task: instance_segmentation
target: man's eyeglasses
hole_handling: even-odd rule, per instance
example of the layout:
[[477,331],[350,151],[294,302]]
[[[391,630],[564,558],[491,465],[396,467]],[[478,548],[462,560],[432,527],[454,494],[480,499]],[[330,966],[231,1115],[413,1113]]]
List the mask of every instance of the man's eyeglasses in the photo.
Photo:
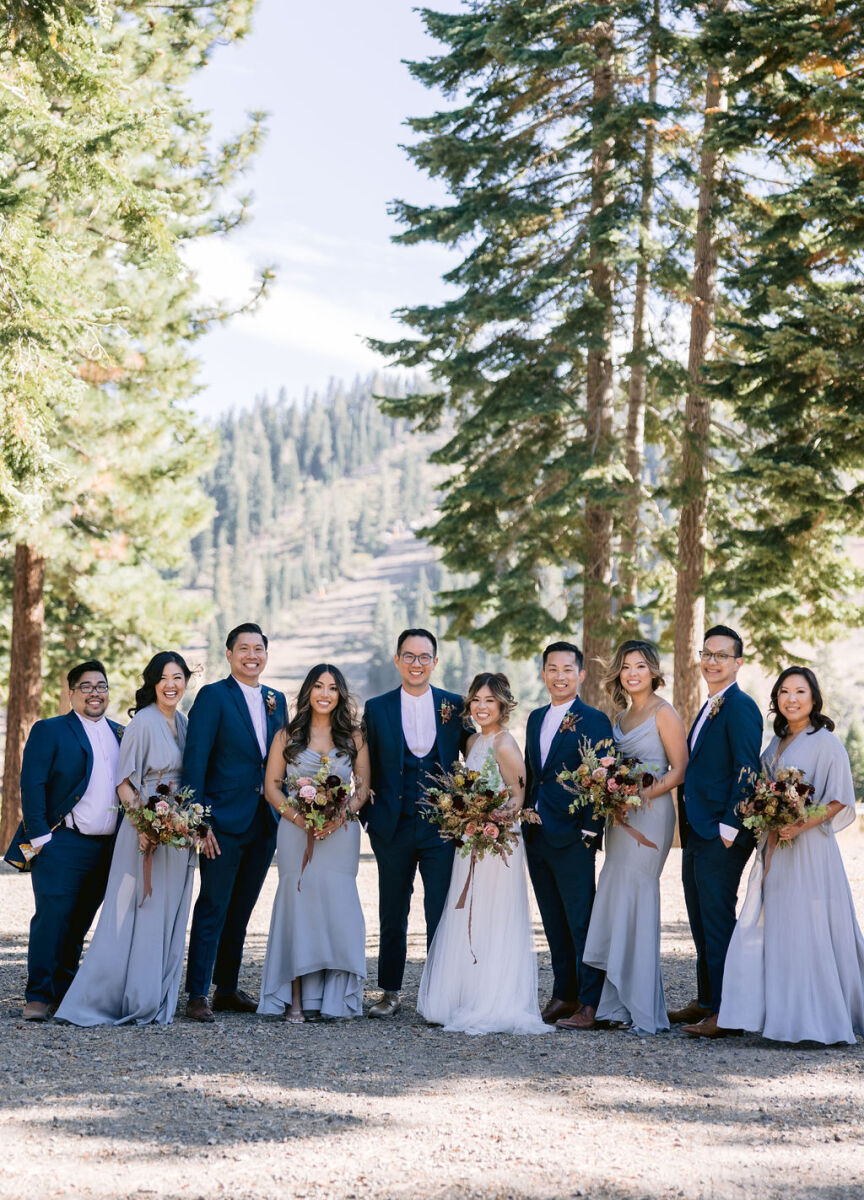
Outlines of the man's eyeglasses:
[[78,690],[81,694],[86,696],[95,693],[101,695],[107,695],[109,691],[109,685],[106,683],[90,684],[92,683],[84,683],[76,686],[71,690]]
[[432,655],[427,653],[415,654],[408,652],[400,655],[403,662],[407,665],[419,664],[423,666],[428,666],[434,661]]
[[731,659],[734,659],[738,656],[725,652],[710,652],[702,650],[699,654],[700,660],[705,663],[712,662],[722,665]]

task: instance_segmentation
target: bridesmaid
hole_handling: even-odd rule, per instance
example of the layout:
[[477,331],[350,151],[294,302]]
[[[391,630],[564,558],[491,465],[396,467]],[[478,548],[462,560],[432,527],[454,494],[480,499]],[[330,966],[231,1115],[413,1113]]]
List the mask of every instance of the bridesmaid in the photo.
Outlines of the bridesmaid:
[[[118,831],[106,893],[91,946],[55,1017],[76,1025],[172,1023],[176,1010],[197,851],[162,845],[152,853],[152,895],[143,899],[143,841],[139,849],[139,835],[129,821],[123,818]],[[159,783],[179,786],[188,719],[177,710],[192,672],[180,654],[167,651],[156,654],[146,667],[120,746],[117,793],[128,807],[144,805]]]
[[273,906],[258,1013],[285,1016],[290,1022],[361,1015],[365,974],[365,925],[356,884],[359,861],[360,823],[330,822],[317,836],[311,861],[301,870],[308,839],[300,813],[287,802],[282,784],[302,776],[314,776],[327,756],[330,773],[341,777],[346,784],[354,777],[355,791],[348,804],[355,814],[368,799],[369,754],[344,676],[334,665],[320,664],[311,669],[298,692],[295,717],[273,738],[265,776],[265,797],[281,817],[277,837],[278,887]]
[[823,700],[816,676],[809,668],[797,666],[783,670],[772,689],[769,712],[774,714],[775,735],[762,756],[763,767],[773,776],[780,767],[797,767],[815,790],[812,804],[826,807],[825,815],[812,817],[782,830],[767,873],[764,866],[767,838],[762,836],[749,878],[746,896],[727,954],[718,1024],[723,1030],[745,1029],[782,1042],[855,1043],[856,1034],[864,1036],[864,940],[857,922],[852,898],[835,834],[855,820],[855,792],[848,756],[830,718],[822,712]]
[[647,641],[629,640],[619,646],[606,674],[605,688],[619,714],[612,729],[616,750],[635,759],[655,776],[655,782],[642,793],[648,803],[629,815],[629,824],[657,846],[655,851],[638,843],[620,824],[607,827],[605,863],[601,871],[584,953],[585,962],[607,972],[595,1019],[619,1023],[638,1033],[653,1034],[669,1029],[660,964],[660,877],[676,829],[673,790],[683,781],[688,755],[684,725],[676,710],[656,693],[664,684],[657,648]]

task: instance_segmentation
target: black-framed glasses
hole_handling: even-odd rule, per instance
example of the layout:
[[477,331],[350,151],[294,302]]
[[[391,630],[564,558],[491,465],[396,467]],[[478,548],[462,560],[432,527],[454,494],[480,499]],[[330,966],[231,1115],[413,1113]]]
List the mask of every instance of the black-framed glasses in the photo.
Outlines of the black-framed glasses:
[[86,696],[95,693],[101,695],[107,695],[109,691],[109,685],[106,683],[99,683],[95,684],[87,683],[77,685],[71,690],[78,690],[81,694]]
[[709,652],[704,650],[699,653],[699,658],[703,663],[714,662],[720,665],[725,664],[728,660],[737,658],[737,655],[724,652]]
[[432,655],[427,653],[417,654],[408,652],[400,654],[402,661],[407,665],[419,664],[423,666],[428,666],[434,661]]

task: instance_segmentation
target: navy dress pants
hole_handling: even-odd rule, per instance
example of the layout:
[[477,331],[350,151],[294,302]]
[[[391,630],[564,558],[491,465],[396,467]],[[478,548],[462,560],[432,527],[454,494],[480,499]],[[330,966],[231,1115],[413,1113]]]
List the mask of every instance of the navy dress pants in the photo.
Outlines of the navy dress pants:
[[402,986],[407,953],[407,937],[408,919],[415,876],[419,867],[424,889],[424,908],[427,950],[431,943],[443,912],[451,879],[455,847],[453,841],[441,839],[437,828],[419,815],[402,814],[392,839],[386,840],[370,832],[369,836],[378,867],[379,891],[379,932],[378,985],[382,990],[398,992]]
[[31,875],[35,901],[35,912],[31,921],[28,951],[28,977],[25,992],[26,1000],[58,1005],[68,989],[77,970],[84,939],[105,894],[115,840],[113,836],[86,836],[60,825],[32,862]]
[[736,920],[737,893],[742,873],[753,847],[752,836],[745,830],[728,849],[719,836],[711,839],[702,838],[688,826],[682,857],[682,879],[688,916],[697,956],[697,991],[699,1004],[716,1014],[720,1007],[725,959]]
[[597,1007],[604,982],[604,972],[582,962],[595,891],[595,862],[597,837],[589,847],[580,839],[564,846],[553,845],[542,828],[528,827],[525,842],[527,864],[550,950],[553,973],[553,996],[559,1000]]
[[275,851],[277,827],[272,818],[270,806],[262,799],[250,826],[242,834],[228,834],[213,826],[221,853],[211,860],[200,855],[201,884],[192,919],[187,967],[186,990],[190,996],[206,996],[213,980],[217,992],[228,994],[237,990],[247,925],[260,893]]

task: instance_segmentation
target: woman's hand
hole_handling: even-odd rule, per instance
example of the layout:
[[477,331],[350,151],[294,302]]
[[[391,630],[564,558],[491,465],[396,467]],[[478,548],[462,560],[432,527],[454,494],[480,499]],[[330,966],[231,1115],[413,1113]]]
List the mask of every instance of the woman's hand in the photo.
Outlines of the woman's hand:
[[139,849],[141,853],[146,853],[153,850],[155,848],[155,844],[144,832],[139,832],[138,839]]
[[779,840],[786,842],[791,841],[808,827],[808,823],[804,818],[793,824],[787,825],[781,828],[778,833]]
[[314,835],[316,840],[323,840],[344,824],[344,818],[340,816],[333,819],[325,824],[321,829],[316,831]]
[[500,825],[506,825],[511,822],[517,810],[513,805],[506,805],[492,811],[488,815],[488,819]]

